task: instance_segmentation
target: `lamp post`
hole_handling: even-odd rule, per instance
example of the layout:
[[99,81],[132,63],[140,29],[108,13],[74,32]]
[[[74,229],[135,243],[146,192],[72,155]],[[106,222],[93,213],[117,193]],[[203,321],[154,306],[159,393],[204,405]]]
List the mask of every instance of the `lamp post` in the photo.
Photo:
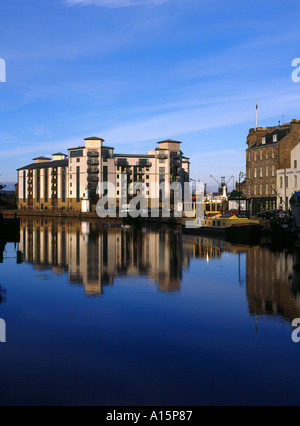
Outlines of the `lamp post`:
[[241,194],[240,187],[241,179],[243,179],[247,176],[246,175],[244,172],[240,171],[239,174],[239,211],[238,209],[240,215],[241,205]]

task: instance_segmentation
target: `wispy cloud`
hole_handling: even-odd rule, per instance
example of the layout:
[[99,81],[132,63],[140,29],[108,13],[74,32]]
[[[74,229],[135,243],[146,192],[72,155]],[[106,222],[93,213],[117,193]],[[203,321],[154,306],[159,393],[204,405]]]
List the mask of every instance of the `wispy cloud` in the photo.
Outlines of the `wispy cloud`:
[[156,6],[165,3],[170,0],[65,0],[66,3],[70,5],[78,5],[87,6],[92,5],[109,8],[119,8],[123,7],[142,6]]

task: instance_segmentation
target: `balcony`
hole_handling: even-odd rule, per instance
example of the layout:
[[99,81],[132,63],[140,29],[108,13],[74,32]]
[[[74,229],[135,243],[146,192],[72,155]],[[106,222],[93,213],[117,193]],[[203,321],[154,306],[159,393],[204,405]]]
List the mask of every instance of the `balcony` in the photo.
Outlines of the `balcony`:
[[96,175],[90,175],[87,177],[87,181],[90,182],[99,182],[99,177]]
[[87,152],[87,156],[90,157],[95,157],[95,158],[99,157],[99,152],[95,150],[91,150]]
[[97,167],[88,167],[87,169],[87,173],[90,174],[99,174],[99,168]]
[[88,190],[96,190],[98,185],[98,183],[96,182],[89,182],[87,186]]
[[87,162],[88,165],[97,166],[99,165],[99,160],[96,158],[92,157],[88,159]]
[[159,153],[157,156],[158,159],[167,159],[168,157],[168,155],[164,153]]
[[116,160],[115,164],[116,166],[120,166],[124,167],[128,166],[128,160],[126,159],[120,159],[120,158]]
[[170,165],[176,165],[176,166],[180,164],[180,157],[178,158],[171,158],[170,161]]
[[148,160],[141,159],[141,161],[140,159],[137,165],[139,167],[151,167],[152,165],[152,163]]

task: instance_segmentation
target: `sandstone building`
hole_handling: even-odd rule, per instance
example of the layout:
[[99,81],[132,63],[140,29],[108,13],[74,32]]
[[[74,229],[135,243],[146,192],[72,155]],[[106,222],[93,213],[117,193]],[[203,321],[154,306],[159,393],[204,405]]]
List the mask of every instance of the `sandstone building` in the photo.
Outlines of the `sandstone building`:
[[52,155],[52,159],[47,157],[40,157],[34,158],[32,163],[18,169],[18,209],[23,210],[46,211],[82,211],[83,201],[88,198],[93,212],[98,199],[97,188],[101,182],[109,182],[115,185],[117,203],[121,196],[121,177],[126,175],[128,184],[135,182],[144,182],[146,190],[145,196],[150,202],[160,195],[152,192],[152,182],[179,182],[183,183],[189,181],[189,159],[183,156],[180,146],[181,142],[173,140],[166,140],[158,142],[158,147],[144,155],[134,154],[115,154],[113,147],[103,145],[104,140],[97,137],[90,137],[85,139],[85,145],[68,149],[68,155],[59,152]]
[[[278,208],[282,201],[282,194],[278,194],[277,179],[277,171],[281,169],[289,169],[292,167],[291,162],[291,152],[300,141],[300,120],[293,120],[289,123],[285,123],[273,127],[250,129],[247,137],[246,162],[246,179],[243,185],[243,193],[249,199],[251,211],[272,210]],[[284,204],[288,203],[287,193],[284,200]]]

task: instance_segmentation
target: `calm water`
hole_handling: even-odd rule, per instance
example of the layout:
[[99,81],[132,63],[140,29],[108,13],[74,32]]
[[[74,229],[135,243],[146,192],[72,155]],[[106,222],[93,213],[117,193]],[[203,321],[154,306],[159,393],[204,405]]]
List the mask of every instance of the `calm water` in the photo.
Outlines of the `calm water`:
[[[21,221],[20,243],[6,243],[0,268],[0,315],[7,323],[7,343],[0,343],[1,381],[0,404],[27,405],[47,404],[54,405],[219,405],[299,404],[300,387],[300,345],[291,340],[291,320],[300,317],[300,279],[297,254],[286,250],[277,251],[264,246],[250,246],[234,245],[220,240],[182,235],[177,229],[119,228],[101,227],[98,222],[42,220],[32,218]],[[18,252],[22,253],[23,263],[17,264]]]

